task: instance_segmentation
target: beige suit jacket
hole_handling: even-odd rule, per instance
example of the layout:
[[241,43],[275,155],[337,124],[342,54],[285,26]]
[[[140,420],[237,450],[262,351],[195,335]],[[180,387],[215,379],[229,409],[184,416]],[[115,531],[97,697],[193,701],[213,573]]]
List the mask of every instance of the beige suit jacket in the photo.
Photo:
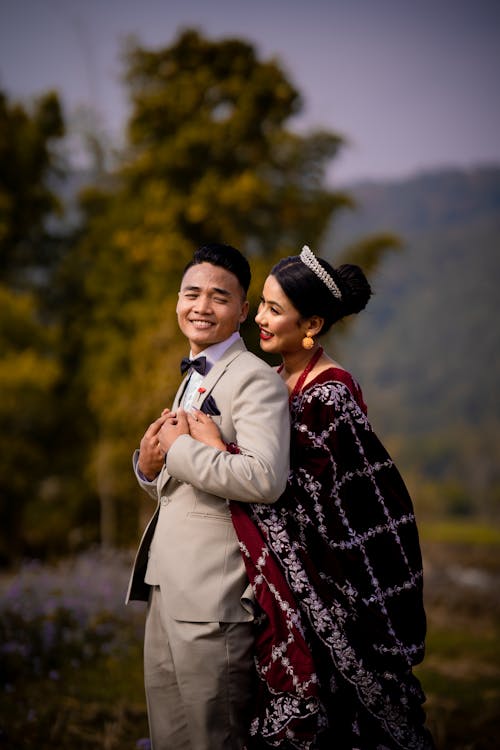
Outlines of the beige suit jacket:
[[[179,436],[169,451],[165,465],[153,483],[143,482],[135,471],[140,484],[157,502],[157,508],[143,535],[132,572],[127,599],[148,599],[149,587],[143,580],[148,568],[148,579],[160,585],[170,613],[174,619],[193,622],[212,621],[238,622],[252,619],[253,614],[248,602],[252,597],[236,535],[231,520],[228,500],[272,503],[279,497],[285,488],[289,465],[289,437],[290,429],[287,388],[273,369],[248,351],[241,339],[231,345],[206,376],[203,383],[205,391],[197,394],[193,406],[200,408],[205,398],[212,395],[221,414],[212,418],[219,424],[224,442],[237,442],[242,453],[234,454],[205,445],[188,435]],[[185,386],[184,380],[174,400],[174,409],[178,406]],[[135,470],[138,456],[137,450],[133,457]]]

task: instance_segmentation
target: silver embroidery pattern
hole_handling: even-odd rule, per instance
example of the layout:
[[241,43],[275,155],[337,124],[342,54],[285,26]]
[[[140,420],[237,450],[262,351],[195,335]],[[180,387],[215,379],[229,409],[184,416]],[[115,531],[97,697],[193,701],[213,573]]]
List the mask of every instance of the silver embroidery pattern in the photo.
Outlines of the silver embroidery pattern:
[[[292,446],[297,444],[297,456],[292,462],[285,499],[273,505],[255,504],[251,506],[253,519],[278,559],[283,561],[283,570],[309,630],[316,634],[330,654],[337,673],[332,675],[332,690],[336,689],[338,676],[354,687],[361,704],[382,726],[393,746],[413,750],[429,748],[429,739],[408,720],[407,705],[421,702],[423,697],[418,682],[411,678],[411,668],[423,658],[424,646],[423,637],[415,643],[409,641],[392,616],[400,596],[414,596],[416,603],[421,599],[422,581],[421,560],[413,554],[412,560],[407,556],[408,538],[412,541],[416,521],[410,503],[404,512],[395,512],[384,492],[386,477],[398,474],[391,459],[382,449],[375,460],[366,454],[373,432],[367,418],[344,383],[330,380],[310,387],[297,396],[292,403]],[[352,580],[337,580],[330,570],[320,570],[318,574],[332,592],[327,601],[323,599],[304,562],[307,555],[308,534],[324,547],[325,555],[354,555],[363,569],[363,586]],[[371,646],[373,658],[383,655],[387,660],[387,669],[375,670],[353,644],[349,628],[366,612],[374,613],[384,624],[384,631]],[[388,545],[398,563],[399,579],[389,582],[389,576],[376,557]],[[360,510],[353,505],[363,503],[365,495],[356,495],[358,486],[369,498],[374,522],[364,526]],[[335,450],[338,435],[353,448],[347,461],[340,463]],[[310,424],[302,416],[309,407],[322,416]],[[294,706],[283,704],[278,722],[294,712]],[[337,534],[332,534],[331,517],[336,518]],[[322,464],[316,464],[315,455],[321,456]]]
[[[272,694],[264,716],[256,716],[250,725],[250,737],[259,736],[265,738],[266,744],[272,747],[283,747],[282,734],[286,734],[286,747],[295,750],[314,750],[315,739],[297,737],[291,727],[292,722],[314,722],[318,733],[328,724],[323,706],[317,698],[310,695],[308,689],[312,683],[317,684],[317,676],[313,672],[307,681],[295,670],[293,660],[289,658],[289,648],[295,641],[297,631],[304,637],[300,614],[283,598],[278,589],[268,577],[267,567],[270,551],[267,546],[263,546],[255,564],[257,572],[252,581],[255,595],[258,601],[260,589],[264,589],[271,594],[282,613],[281,621],[285,623],[285,635],[281,641],[273,645],[271,652],[271,659],[268,664],[260,664],[257,659],[255,663],[258,675]],[[295,693],[273,691],[266,679],[267,674],[275,665],[277,661],[280,665],[281,671],[290,677]],[[243,557],[250,558],[251,556],[244,542],[240,541],[240,547]],[[274,542],[279,548],[282,542],[274,534]]]

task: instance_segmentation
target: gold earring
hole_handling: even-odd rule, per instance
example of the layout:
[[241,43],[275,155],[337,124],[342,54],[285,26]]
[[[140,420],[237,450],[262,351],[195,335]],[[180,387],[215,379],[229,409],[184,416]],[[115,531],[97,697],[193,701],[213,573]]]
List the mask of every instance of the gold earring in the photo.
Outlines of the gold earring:
[[307,335],[302,339],[302,347],[307,350],[309,350],[313,348],[314,344],[314,340],[311,336]]

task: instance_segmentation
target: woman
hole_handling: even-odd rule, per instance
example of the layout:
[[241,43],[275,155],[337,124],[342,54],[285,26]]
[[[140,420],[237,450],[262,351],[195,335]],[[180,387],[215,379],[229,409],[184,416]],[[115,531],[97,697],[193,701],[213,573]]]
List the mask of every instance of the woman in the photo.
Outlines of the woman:
[[[348,264],[335,269],[304,247],[300,255],[281,260],[266,279],[256,320],[263,352],[281,355],[283,361],[278,371],[289,387],[292,428],[290,473],[285,494],[274,505],[233,504],[233,520],[258,603],[267,616],[263,621],[258,641],[257,664],[261,685],[259,710],[252,727],[251,747],[372,749],[433,747],[432,739],[424,727],[423,692],[411,668],[423,659],[426,624],[422,598],[422,561],[412,504],[400,474],[370,427],[360,388],[349,373],[325,354],[317,339],[345,316],[363,310],[372,293],[361,268]],[[198,413],[198,421],[190,420],[193,436],[223,447],[208,418]]]

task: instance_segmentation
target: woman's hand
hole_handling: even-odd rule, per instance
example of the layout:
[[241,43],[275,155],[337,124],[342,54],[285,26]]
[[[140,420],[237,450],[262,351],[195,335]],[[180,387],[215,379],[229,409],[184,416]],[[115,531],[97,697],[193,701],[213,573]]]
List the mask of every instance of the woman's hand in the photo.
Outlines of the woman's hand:
[[183,434],[189,434],[189,429],[187,419],[187,413],[180,409],[176,412],[171,412],[165,409],[162,413],[162,418],[165,420],[158,433],[158,441],[160,449],[163,451],[164,455],[168,452],[172,445],[179,436]]
[[199,410],[193,409],[192,412],[187,414],[189,429],[191,436],[195,439],[206,444],[222,450],[226,450],[226,446],[221,437],[219,427],[215,424],[210,416]]

